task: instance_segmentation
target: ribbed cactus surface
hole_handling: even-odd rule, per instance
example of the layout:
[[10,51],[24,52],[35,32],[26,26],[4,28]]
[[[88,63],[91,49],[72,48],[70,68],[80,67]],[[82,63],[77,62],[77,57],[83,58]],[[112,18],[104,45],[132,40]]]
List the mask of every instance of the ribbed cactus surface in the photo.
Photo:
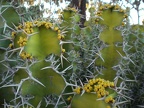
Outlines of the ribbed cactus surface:
[[[116,94],[115,89],[118,85],[116,82],[114,83],[117,77],[117,71],[115,67],[119,65],[121,61],[122,58],[125,54],[123,50],[123,38],[121,34],[121,31],[117,30],[116,27],[121,26],[121,27],[125,25],[121,25],[123,24],[124,18],[127,18],[127,16],[124,10],[119,7],[118,5],[101,4],[99,5],[99,9],[96,13],[96,18],[94,19],[90,19],[90,21],[92,21],[98,26],[96,27],[101,26],[102,29],[97,38],[99,39],[97,39],[100,43],[101,40],[102,44],[100,48],[99,47],[95,56],[96,57],[95,61],[96,69],[96,78],[102,78],[100,82],[98,82],[98,84],[99,85],[95,85],[96,82],[92,82],[96,79],[90,79],[88,82],[88,84],[85,84],[84,87],[83,86],[78,94],[82,94],[82,96],[74,96],[73,100],[72,101],[72,107],[77,108],[81,107],[85,108],[87,107],[96,108],[94,107],[103,108],[107,108],[116,107],[116,103],[115,99],[117,95],[117,92]],[[88,22],[87,21],[86,26],[89,26],[90,22]],[[108,88],[105,88],[105,84],[106,86],[108,83]],[[109,86],[109,81],[112,81]],[[76,90],[73,90],[77,92],[77,87]],[[84,103],[89,103],[87,104],[82,104]],[[89,93],[84,93],[84,92],[88,92]],[[94,85],[92,84],[90,83],[94,83]],[[91,10],[93,9],[90,10],[93,12],[95,12]],[[102,84],[99,83],[103,82],[102,83]]]

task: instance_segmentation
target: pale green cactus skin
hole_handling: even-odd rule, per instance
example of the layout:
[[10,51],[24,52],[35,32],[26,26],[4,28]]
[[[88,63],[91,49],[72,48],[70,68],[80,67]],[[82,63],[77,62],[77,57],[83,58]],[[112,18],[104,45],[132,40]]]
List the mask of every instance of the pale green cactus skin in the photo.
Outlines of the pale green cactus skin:
[[[3,77],[6,77],[1,85],[1,90],[3,94],[1,94],[1,106],[3,102],[3,107],[12,107],[16,106],[20,108],[21,107],[47,107],[49,108],[67,106],[67,103],[61,103],[62,99],[62,95],[65,89],[69,84],[67,84],[63,75],[68,68],[64,65],[66,60],[65,53],[68,49],[64,49],[64,44],[68,44],[72,42],[67,42],[64,38],[65,34],[58,28],[56,24],[52,23],[46,28],[46,25],[40,24],[44,21],[38,21],[39,23],[36,27],[33,20],[31,23],[31,27],[24,22],[19,27],[19,20],[16,20],[17,17],[19,19],[18,13],[16,13],[14,8],[10,9],[8,8],[5,13],[2,13],[2,16],[6,17],[6,21],[7,27],[4,27],[4,24],[1,24],[1,28],[10,28],[7,30],[11,33],[5,35],[10,37],[6,40],[2,40],[5,45],[1,44],[1,48],[5,48],[7,50],[1,50],[1,67],[4,69],[0,72],[3,74]],[[9,21],[7,17],[5,16],[9,14],[9,10],[15,16]],[[11,75],[5,76],[5,75],[9,70],[10,68],[13,73],[7,73]],[[31,28],[31,34],[25,30]],[[30,55],[28,56],[22,55],[23,52]],[[26,43],[22,42],[25,38]],[[7,59],[9,60],[5,60],[5,56]],[[1,31],[4,32],[6,31]],[[59,31],[59,36],[58,34]]]
[[81,96],[76,95],[72,101],[72,108],[77,108],[81,107],[85,108],[89,107],[94,108],[98,107],[96,108],[106,108],[106,106],[110,105],[106,103],[102,100],[98,101],[95,99],[97,99],[96,96],[97,98],[96,94],[86,93]]
[[113,66],[115,66],[119,64],[122,55],[123,57],[124,55],[123,47],[115,46],[119,43],[121,43],[122,45],[123,39],[123,38],[121,34],[121,31],[116,30],[115,27],[117,26],[121,26],[124,18],[124,14],[123,12],[113,11],[115,10],[114,7],[111,7],[111,9],[104,10],[102,14],[102,19],[103,17],[104,21],[100,20],[100,24],[103,24],[107,27],[101,33],[99,37],[101,41],[103,41],[106,46],[101,50],[100,51],[101,59],[100,56],[98,60],[96,60],[96,65],[99,66],[103,66],[104,68],[101,73],[105,75],[100,75],[100,77],[104,77],[103,78],[108,80],[113,81],[116,75],[116,71],[113,68]]
[[[89,20],[93,22],[88,22],[84,25],[89,26],[93,23],[97,23],[95,24],[102,26],[103,30],[102,29],[98,37],[99,41],[103,42],[103,46],[98,49],[95,62],[96,67],[100,68],[99,69],[99,71],[94,70],[99,73],[98,74],[96,77],[97,78],[102,78],[106,80],[113,81],[114,81],[118,79],[114,79],[117,78],[117,71],[114,67],[119,65],[121,61],[121,59],[125,56],[125,52],[123,50],[123,41],[122,32],[116,29],[117,26],[121,26],[122,28],[122,23],[124,19],[124,12],[120,12],[119,9],[114,9],[117,7],[115,6],[110,6],[109,8],[104,5],[102,5],[99,10],[97,11],[100,11],[102,15],[100,15],[101,19],[99,17],[94,20],[95,19],[91,19]],[[72,101],[72,107],[77,108],[83,107],[84,108],[90,107],[93,108],[97,107],[98,108],[115,108],[116,106],[116,102],[112,103],[107,103],[103,100],[106,98],[99,100],[98,100],[99,98],[92,93],[84,93],[81,97],[81,95],[75,95]],[[110,94],[114,98],[116,98],[117,94],[118,93],[114,93],[115,91],[111,89],[112,90],[108,90]],[[119,86],[118,82],[119,83],[120,83],[119,78],[118,80],[119,81],[115,83],[115,87]],[[90,103],[88,104],[83,104],[85,103]],[[94,12],[92,10],[92,9],[90,11]],[[101,9],[101,7],[102,7],[104,8]],[[94,15],[93,12],[92,14]],[[99,19],[98,21],[96,20]],[[118,45],[120,44],[121,46]],[[91,30],[90,32],[92,32]],[[95,97],[95,101],[94,99]]]

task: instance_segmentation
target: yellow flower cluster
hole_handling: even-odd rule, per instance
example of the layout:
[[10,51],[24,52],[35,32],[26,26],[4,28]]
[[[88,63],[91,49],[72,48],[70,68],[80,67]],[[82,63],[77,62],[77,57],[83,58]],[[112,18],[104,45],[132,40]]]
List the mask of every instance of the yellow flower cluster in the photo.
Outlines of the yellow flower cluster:
[[47,22],[43,21],[45,22],[41,22],[41,25],[43,25],[48,29],[53,27],[53,24],[51,22]]
[[116,10],[122,9],[121,8],[117,3],[114,8]]
[[13,46],[13,44],[11,42],[9,45],[9,48],[12,48]]
[[24,31],[28,34],[30,34],[34,32],[33,27],[33,23],[31,22],[25,22],[24,25]]
[[109,96],[105,98],[105,102],[108,103],[114,103],[115,101],[112,96]]
[[37,27],[44,26],[48,29],[51,28],[52,28],[53,24],[51,22],[41,21],[34,21],[34,23]]
[[[97,79],[90,79],[87,84],[86,84],[81,88],[84,90],[86,90],[84,91],[88,93],[92,92],[96,92],[97,93],[97,97],[100,98],[104,96],[110,95],[109,94],[108,90],[107,92],[106,89],[106,88],[110,87],[114,87],[114,82],[110,82],[110,81],[99,78]],[[74,92],[77,92],[75,93],[80,94],[81,90],[80,86],[79,88],[78,86],[75,90],[74,88]]]
[[99,4],[99,8],[100,6],[99,10],[101,11],[105,9],[111,8],[113,6],[109,4],[103,4],[105,5]]
[[[86,90],[84,91],[88,93],[92,92],[96,92],[98,97],[99,98],[110,94],[108,93],[110,92],[106,91],[107,86],[108,87],[114,87],[114,82],[112,82],[99,78],[97,79],[90,79],[87,84],[86,84],[81,88],[84,90]],[[77,92],[75,93],[80,94],[81,90],[80,86],[79,88],[78,86],[75,90],[74,88],[74,92]]]
[[90,92],[94,91],[95,92],[97,93],[97,97],[100,98],[104,96],[109,94],[108,90],[107,92],[106,89],[108,87],[114,87],[114,83],[109,81],[104,80],[104,79],[99,78],[97,79],[91,79],[87,82],[89,83],[84,85],[84,90],[89,93]]
[[88,84],[85,84],[83,88],[87,93],[90,93],[93,89],[92,85]]
[[56,37],[60,40],[65,38],[64,35],[58,34],[58,37]]
[[97,12],[96,13],[97,16],[102,16],[102,11],[99,11]]
[[82,93],[81,92],[81,87],[78,87],[72,91],[76,92],[78,94]]
[[26,45],[27,43],[27,38],[26,37],[22,37],[20,36],[19,40],[17,42],[20,47],[22,47]]
[[126,14],[125,13],[123,17],[125,18],[128,18],[128,15]]
[[69,96],[67,99],[67,101],[71,101],[72,97],[73,96]]
[[21,58],[25,60],[26,59],[32,59],[33,57],[29,54],[23,51],[20,55]]
[[60,40],[64,39],[65,37],[65,36],[61,34],[61,30],[57,27],[54,27],[54,31],[57,31],[58,33],[58,34],[57,38]]
[[17,33],[13,31],[12,33],[11,31],[11,35],[13,39],[14,38],[16,34]]

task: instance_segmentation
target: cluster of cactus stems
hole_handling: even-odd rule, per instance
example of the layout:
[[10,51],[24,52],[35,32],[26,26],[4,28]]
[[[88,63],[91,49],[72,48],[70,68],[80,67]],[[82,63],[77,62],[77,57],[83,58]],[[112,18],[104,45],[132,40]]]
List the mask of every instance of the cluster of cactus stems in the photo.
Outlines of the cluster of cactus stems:
[[[27,13],[19,12],[21,10],[13,7],[12,3],[2,2],[1,3],[2,6],[0,12],[0,101],[1,107],[12,108],[88,108],[86,107],[95,108],[132,108],[131,104],[136,106],[134,107],[140,107],[143,105],[142,101],[144,93],[142,88],[138,87],[143,86],[140,79],[144,78],[142,75],[144,59],[143,53],[144,51],[143,44],[144,46],[143,25],[129,25],[128,20],[128,11],[123,9],[118,5],[104,4],[100,3],[97,11],[93,6],[89,10],[91,16],[89,20],[84,23],[85,27],[80,29],[80,18],[81,16],[75,8],[67,8],[62,12],[60,21],[59,23],[51,19],[37,18],[37,16],[30,16],[23,17],[22,15]],[[138,96],[134,96],[136,92],[133,88],[139,88],[139,92]],[[11,18],[7,17],[8,14],[12,14]],[[134,86],[138,83],[139,83],[139,86]]]

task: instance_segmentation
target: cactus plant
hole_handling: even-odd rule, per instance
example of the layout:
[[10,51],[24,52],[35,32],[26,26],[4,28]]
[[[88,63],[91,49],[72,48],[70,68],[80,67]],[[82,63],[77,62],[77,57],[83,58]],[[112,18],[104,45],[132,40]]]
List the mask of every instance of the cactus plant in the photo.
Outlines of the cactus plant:
[[[26,13],[19,9],[12,7],[12,4],[7,5],[8,2],[1,1],[2,6],[0,14],[0,67],[0,92],[1,90],[0,99],[2,107],[6,107],[11,108],[15,107],[22,108],[32,107],[45,108],[62,108],[66,107],[77,108],[85,108],[89,107],[94,108],[127,108],[134,104],[136,108],[143,104],[142,97],[143,99],[143,88],[140,88],[141,84],[143,86],[141,82],[143,65],[143,47],[140,47],[144,44],[143,37],[143,26],[137,25],[133,26],[129,25],[127,11],[122,9],[119,5],[104,4],[100,3],[97,11],[94,7],[89,8],[91,15],[89,20],[85,22],[85,27],[80,29],[80,20],[81,16],[76,9],[67,7],[62,13],[62,19],[57,19],[60,21],[55,21],[52,19],[39,18],[40,15],[33,15],[28,13],[26,17],[20,16]],[[135,92],[134,87],[141,91],[137,96],[133,96]],[[11,12],[14,19],[10,19],[6,16]],[[138,81],[139,85],[135,86]],[[137,102],[136,99],[140,99]]]
[[[65,71],[60,72],[59,68],[63,66],[63,59],[67,59],[64,56],[65,50],[62,45],[67,43],[71,43],[69,42],[64,41],[64,35],[60,29],[55,25],[50,22],[40,21],[32,22],[26,22],[22,25],[18,26],[16,31],[12,31],[12,42],[10,45],[11,49],[8,51],[12,58],[16,51],[17,53],[18,59],[20,59],[24,62],[20,65],[15,65],[15,68],[17,68],[17,71],[15,71],[15,75],[13,76],[13,80],[12,84],[5,85],[2,87],[16,86],[16,92],[15,96],[17,97],[21,96],[24,97],[28,95],[34,96],[34,99],[30,100],[31,102],[32,100],[32,105],[36,107],[41,100],[48,95],[53,94],[55,94],[60,95],[66,85],[62,75]],[[21,105],[26,104],[26,102],[22,103],[21,104]],[[43,91],[44,92],[39,92],[39,91]]]
[[[11,93],[12,91],[12,97],[11,95],[7,96],[2,96],[3,101],[5,101],[4,106],[5,107],[26,107],[30,106],[35,107],[37,106],[42,107],[57,107],[62,105],[65,106],[65,102],[59,102],[62,101],[61,96],[65,89],[68,84],[69,83],[65,83],[65,78],[63,77],[63,73],[71,67],[64,68],[63,63],[65,59],[66,62],[65,52],[66,52],[63,45],[71,43],[71,42],[66,41],[64,31],[58,27],[58,25],[48,21],[36,21],[32,20],[30,21],[24,22],[18,25],[17,26],[18,22],[17,23],[12,25],[12,26],[14,26],[9,29],[8,28],[9,34],[4,34],[7,36],[3,37],[7,39],[8,40],[4,40],[4,43],[10,42],[6,45],[8,46],[2,46],[0,47],[6,50],[4,52],[1,48],[1,51],[3,51],[5,56],[0,55],[2,56],[1,65],[5,69],[1,71],[1,76],[3,73],[3,80],[1,83],[1,91],[7,90],[7,92]],[[3,64],[6,62],[8,64]],[[9,22],[12,23],[12,21]],[[9,37],[8,39],[6,38]],[[10,88],[11,90],[8,89]]]
[[[132,45],[135,40],[139,40],[136,36],[140,37],[136,33],[132,38],[132,33],[126,33],[129,31],[123,31],[126,29],[130,29],[130,31],[132,31],[127,23],[128,14],[127,16],[126,11],[127,10],[123,10],[120,6],[117,5],[101,4],[100,3],[98,11],[96,13],[96,17],[94,17],[94,13],[95,9],[92,7],[90,11],[92,15],[90,20],[89,21],[85,23],[86,27],[87,28],[95,22],[96,26],[100,33],[94,36],[98,38],[97,41],[101,42],[101,45],[96,51],[93,48],[93,52],[95,51],[95,56],[96,58],[94,59],[95,63],[91,63],[96,65],[95,69],[91,70],[91,75],[88,76],[84,75],[90,80],[86,81],[82,80],[78,87],[73,91],[77,92],[72,101],[72,107],[76,108],[83,107],[87,107],[96,108],[94,107],[103,108],[113,108],[117,107],[124,108],[131,106],[131,100],[133,103],[133,100],[130,94],[132,86],[130,88],[130,85],[134,85],[137,81],[136,77],[138,72],[137,73],[135,69],[140,72],[141,68],[142,68],[142,64],[135,65],[136,61],[135,62],[135,58],[138,52],[141,54],[138,54],[140,58],[144,57],[141,55],[143,51],[143,48],[139,48],[141,42],[137,41],[139,42],[135,45],[137,46]],[[114,88],[110,86],[110,90],[108,90],[109,94],[102,95],[103,93],[99,96],[99,91],[95,91],[97,85],[90,84],[91,80],[98,80],[96,78],[103,78],[103,80],[114,81]],[[106,100],[110,95],[112,100],[108,102]],[[89,38],[90,35],[86,35],[88,36],[86,40],[85,41],[87,42]],[[90,30],[89,33],[93,32],[95,31]],[[88,85],[87,89],[84,85]],[[140,35],[142,40],[143,36],[141,35]],[[131,49],[133,52],[129,53]],[[132,48],[126,49],[131,46]],[[98,96],[103,98],[97,98]],[[89,103],[87,104],[82,104],[84,103]],[[93,78],[95,79],[91,79],[89,78]],[[114,100],[114,102],[111,101]],[[85,83],[87,84],[82,84]],[[77,95],[80,94],[82,95]]]

